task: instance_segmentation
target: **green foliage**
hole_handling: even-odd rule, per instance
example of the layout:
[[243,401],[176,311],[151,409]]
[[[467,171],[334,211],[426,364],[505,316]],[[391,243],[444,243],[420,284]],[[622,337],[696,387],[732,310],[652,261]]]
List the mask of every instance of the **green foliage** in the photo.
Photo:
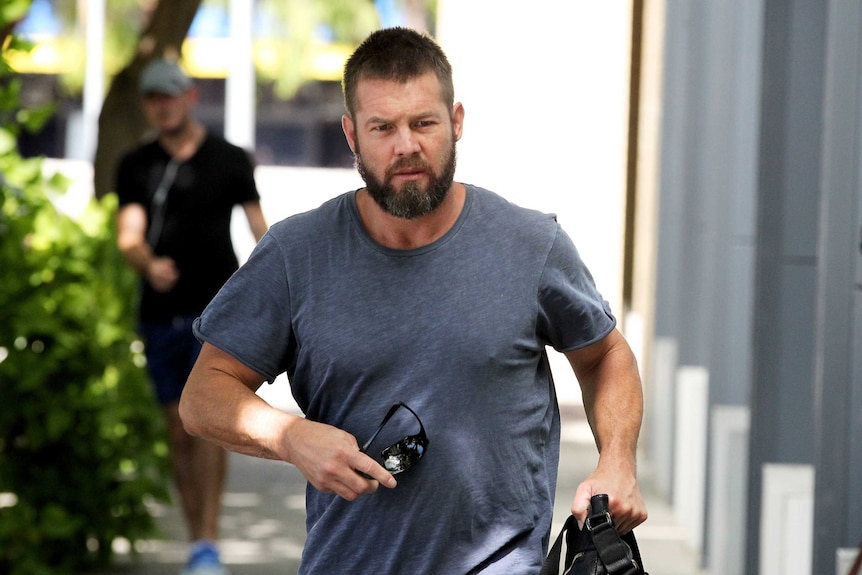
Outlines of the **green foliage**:
[[30,8],[31,0],[6,0],[0,7],[0,28],[7,23],[16,22],[24,17],[29,9]]
[[[311,76],[311,71],[314,66],[314,46],[331,41],[354,47],[369,33],[379,26],[379,18],[372,0],[330,0],[310,3],[304,0],[260,0],[256,5],[256,10],[265,15],[264,20],[269,23],[269,30],[263,34],[278,46],[273,70],[275,91],[281,98],[288,99],[294,96],[299,87]],[[331,33],[332,38],[318,38],[324,29]],[[259,70],[266,77],[267,72]]]
[[[154,523],[146,507],[147,500],[167,498],[167,449],[162,421],[143,368],[143,356],[132,326],[137,281],[115,247],[115,196],[91,202],[81,216],[72,218],[58,210],[52,202],[69,184],[61,177],[44,178],[40,160],[20,158],[15,137],[23,130],[38,129],[48,112],[18,109],[16,80],[0,66],[0,387],[3,393],[0,403],[0,573],[11,575],[60,575],[106,564],[112,556],[112,542],[119,537],[133,542],[153,533]],[[2,53],[15,48],[18,44],[8,41]]]
[[[341,54],[345,59],[369,33],[380,27],[380,17],[374,0],[330,0],[311,2],[304,0],[259,0],[254,6],[268,24],[267,29],[255,40],[275,43],[277,49],[272,51],[277,56],[268,61],[266,66],[258,66],[258,76],[274,80],[275,94],[284,99],[292,98],[301,85],[313,77],[317,53],[315,49],[327,43],[347,51]],[[414,26],[420,22],[428,24],[433,32],[433,24],[436,19],[437,0],[394,0],[399,9]],[[216,0],[204,0],[210,4]]]

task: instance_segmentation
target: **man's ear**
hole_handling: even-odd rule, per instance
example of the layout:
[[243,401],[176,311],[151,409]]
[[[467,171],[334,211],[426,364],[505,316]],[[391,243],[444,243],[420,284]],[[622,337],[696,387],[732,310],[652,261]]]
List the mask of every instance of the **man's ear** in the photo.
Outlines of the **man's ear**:
[[457,102],[453,108],[452,118],[454,137],[455,141],[460,140],[463,130],[463,126],[465,110],[461,102]]
[[342,128],[348,144],[352,152],[355,153],[356,150],[355,145],[355,127],[352,119],[349,115],[345,114],[341,117]]
[[186,93],[186,97],[188,102],[193,105],[198,105],[200,98],[200,94],[198,89],[196,85],[194,85],[188,89]]

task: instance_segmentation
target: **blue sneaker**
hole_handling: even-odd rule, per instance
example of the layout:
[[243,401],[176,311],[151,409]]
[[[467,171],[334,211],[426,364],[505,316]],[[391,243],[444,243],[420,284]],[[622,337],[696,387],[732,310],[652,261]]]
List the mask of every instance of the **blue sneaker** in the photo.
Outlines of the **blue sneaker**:
[[214,544],[206,542],[198,542],[193,545],[186,568],[182,571],[181,575],[228,575],[227,571],[220,561],[219,553],[217,548]]

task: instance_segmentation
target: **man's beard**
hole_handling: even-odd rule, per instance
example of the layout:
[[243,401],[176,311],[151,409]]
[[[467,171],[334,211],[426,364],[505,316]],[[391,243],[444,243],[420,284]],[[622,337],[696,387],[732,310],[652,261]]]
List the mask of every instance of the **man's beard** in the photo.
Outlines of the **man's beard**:
[[[385,212],[393,216],[405,219],[414,219],[432,212],[444,201],[453,182],[456,165],[456,148],[454,140],[440,172],[436,173],[432,167],[416,156],[404,158],[386,170],[383,181],[379,179],[363,164],[358,144],[355,153],[355,165],[370,195]],[[431,178],[426,189],[422,189],[420,182],[407,182],[400,190],[396,190],[391,183],[394,172],[408,168],[422,168]]]
[[188,129],[192,122],[191,116],[185,115],[172,125],[161,129],[161,133],[166,136],[175,137],[182,135]]

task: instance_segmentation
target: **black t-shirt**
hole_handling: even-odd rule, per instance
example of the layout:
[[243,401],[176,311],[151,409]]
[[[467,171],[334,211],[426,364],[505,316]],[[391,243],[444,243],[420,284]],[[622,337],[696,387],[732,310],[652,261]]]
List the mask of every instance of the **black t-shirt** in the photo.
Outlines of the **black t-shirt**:
[[[169,256],[175,260],[180,272],[180,279],[174,289],[167,293],[157,293],[144,280],[140,308],[140,319],[144,321],[161,321],[181,315],[198,315],[238,266],[230,232],[231,215],[235,205],[259,199],[252,162],[247,152],[217,136],[207,135],[195,155],[180,165],[164,204],[164,217],[162,230],[154,250],[157,255]],[[124,156],[118,167],[116,187],[120,207],[134,203],[141,204],[147,211],[152,224],[152,200],[170,159],[169,154],[155,141],[138,148]]]

